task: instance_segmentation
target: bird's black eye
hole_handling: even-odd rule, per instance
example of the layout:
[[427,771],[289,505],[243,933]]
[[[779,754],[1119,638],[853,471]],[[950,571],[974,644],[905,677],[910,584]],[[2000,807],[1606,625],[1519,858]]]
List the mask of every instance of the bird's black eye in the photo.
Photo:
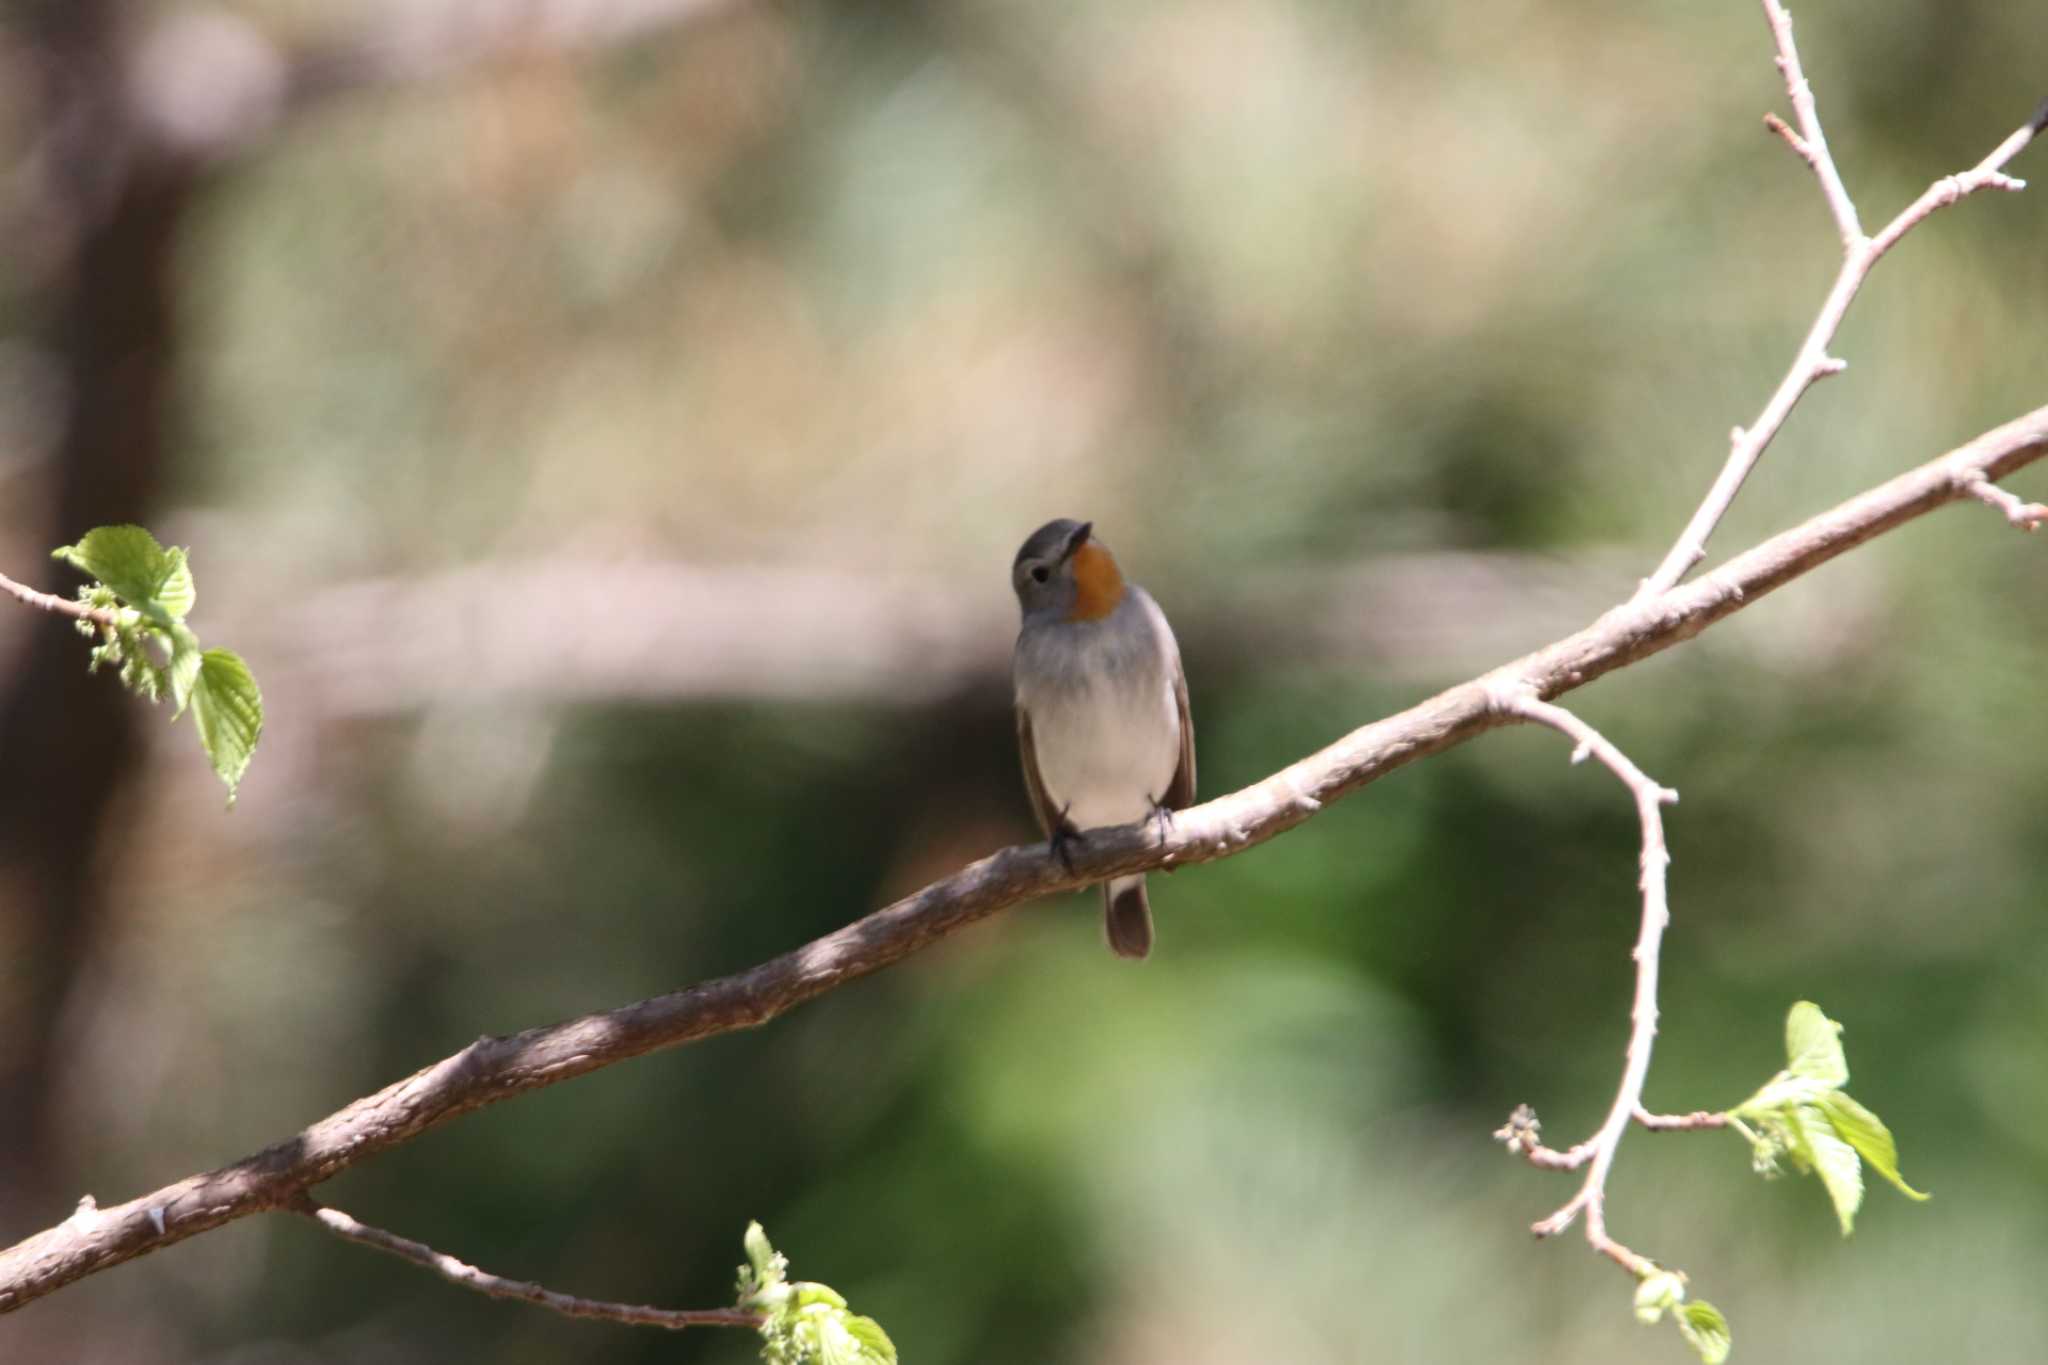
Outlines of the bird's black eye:
[[1035,582],[1043,583],[1049,579],[1049,570],[1047,566],[1040,564],[1032,567],[1029,572],[1031,577]]

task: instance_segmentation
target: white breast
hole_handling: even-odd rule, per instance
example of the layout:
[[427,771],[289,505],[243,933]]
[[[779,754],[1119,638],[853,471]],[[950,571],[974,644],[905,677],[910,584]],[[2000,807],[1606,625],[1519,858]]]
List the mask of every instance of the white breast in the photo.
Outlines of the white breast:
[[1173,685],[1177,654],[1161,613],[1135,588],[1114,615],[1097,626],[1062,625],[1028,633],[1018,642],[1017,699],[1030,717],[1039,771],[1048,799],[1079,830],[1143,819],[1166,793],[1180,759],[1179,711]]

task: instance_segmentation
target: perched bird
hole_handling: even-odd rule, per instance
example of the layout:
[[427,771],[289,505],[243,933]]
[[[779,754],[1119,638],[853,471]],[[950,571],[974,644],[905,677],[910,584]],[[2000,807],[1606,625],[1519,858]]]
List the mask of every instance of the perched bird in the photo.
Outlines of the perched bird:
[[[1163,612],[1143,588],[1125,581],[1109,548],[1093,536],[1091,523],[1062,519],[1044,524],[1025,541],[1013,561],[1012,580],[1023,613],[1013,667],[1018,737],[1025,783],[1035,814],[1055,853],[1071,865],[1068,845],[1089,829],[1152,818],[1165,820],[1195,800],[1195,757],[1187,687],[1176,640]],[[1108,946],[1121,957],[1143,958],[1151,947],[1153,931],[1143,874],[1113,878],[1104,885]]]

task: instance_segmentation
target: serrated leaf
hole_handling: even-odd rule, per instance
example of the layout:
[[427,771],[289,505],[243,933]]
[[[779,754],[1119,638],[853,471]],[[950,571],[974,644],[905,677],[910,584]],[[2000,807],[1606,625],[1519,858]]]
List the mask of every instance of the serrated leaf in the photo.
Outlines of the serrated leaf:
[[229,788],[230,806],[260,738],[263,724],[263,710],[260,692],[248,668],[238,655],[226,649],[212,649],[202,653],[197,678],[190,695],[200,739],[216,772]]
[[1791,1075],[1816,1081],[1826,1086],[1838,1087],[1847,1083],[1849,1073],[1840,1037],[1842,1026],[1825,1015],[1817,1005],[1801,1000],[1793,1006],[1788,1015],[1786,1029],[1787,1070]]
[[70,564],[103,583],[130,606],[164,623],[182,620],[196,602],[196,590],[183,549],[162,547],[146,529],[132,524],[93,528],[76,544],[55,549],[52,556]]
[[1844,1093],[1834,1090],[1823,1097],[1818,1103],[1837,1135],[1852,1146],[1865,1162],[1908,1197],[1924,1202],[1930,1196],[1909,1186],[1899,1174],[1896,1144],[1886,1125],[1871,1111]]
[[1732,1335],[1724,1316],[1710,1304],[1703,1301],[1695,1301],[1681,1306],[1676,1321],[1681,1333],[1700,1357],[1704,1365],[1724,1365],[1732,1348]]
[[897,1365],[898,1355],[892,1341],[881,1326],[874,1319],[862,1316],[850,1316],[846,1321],[847,1330],[861,1343],[865,1353],[865,1359],[873,1365]]
[[893,1345],[873,1320],[837,1312],[816,1323],[816,1339],[821,1365],[895,1365],[896,1355]]
[[169,679],[174,704],[173,721],[182,715],[188,704],[202,667],[202,655],[196,635],[181,623],[174,623],[168,630],[171,646],[170,660],[165,671]]
[[1863,1190],[1859,1157],[1854,1149],[1836,1134],[1825,1113],[1815,1105],[1795,1107],[1788,1115],[1798,1139],[1797,1151],[1819,1174],[1837,1213],[1844,1237],[1852,1233],[1854,1217],[1860,1206]]
[[164,552],[167,563],[167,570],[155,594],[154,603],[173,622],[182,621],[196,604],[196,585],[189,568],[186,549],[178,547],[168,547]]
[[863,1365],[864,1352],[859,1342],[837,1317],[828,1317],[816,1323],[816,1341],[821,1365]]

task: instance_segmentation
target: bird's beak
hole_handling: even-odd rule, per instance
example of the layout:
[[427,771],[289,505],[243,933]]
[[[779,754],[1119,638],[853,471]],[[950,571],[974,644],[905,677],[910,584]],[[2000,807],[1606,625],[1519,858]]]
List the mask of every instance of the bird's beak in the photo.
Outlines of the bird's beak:
[[1092,530],[1092,521],[1080,525],[1069,537],[1061,556],[1062,560],[1069,558],[1084,544],[1088,541]]

